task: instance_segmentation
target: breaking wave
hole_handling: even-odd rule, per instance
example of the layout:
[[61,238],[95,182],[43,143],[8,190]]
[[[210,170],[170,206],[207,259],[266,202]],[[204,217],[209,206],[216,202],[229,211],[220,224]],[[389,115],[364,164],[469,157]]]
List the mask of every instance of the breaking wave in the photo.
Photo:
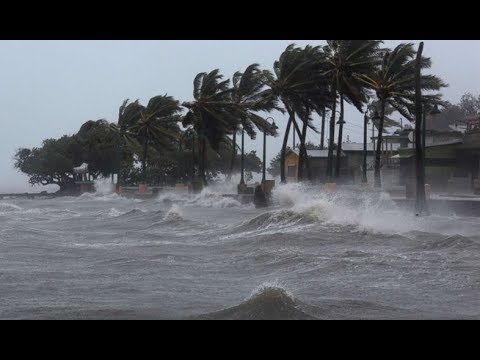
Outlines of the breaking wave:
[[6,212],[21,211],[23,210],[23,208],[14,204],[4,202],[0,202],[0,213]]
[[418,248],[422,250],[432,250],[453,249],[457,249],[461,250],[470,248],[474,246],[480,247],[480,244],[473,240],[467,237],[463,236],[457,234],[457,235],[450,236],[445,238],[436,239],[432,239],[422,244]]
[[162,193],[155,199],[159,202],[166,203],[176,203],[191,206],[195,206],[215,208],[223,208],[240,207],[244,205],[233,198],[223,196],[223,193],[217,190],[209,188],[204,188],[199,194],[177,193],[171,191]]
[[165,215],[164,219],[162,220],[172,222],[178,221],[182,221],[184,220],[183,215],[183,213],[178,205],[174,204],[172,206]]
[[263,213],[243,223],[236,228],[236,231],[252,231],[256,230],[277,229],[297,225],[305,225],[314,223],[317,219],[317,218],[308,214],[300,214],[290,210],[277,210],[271,212]]
[[425,231],[450,235],[461,234],[467,236],[476,234],[480,229],[475,222],[464,222],[456,221],[452,227],[452,217],[434,215],[427,217],[416,217],[413,212],[408,212],[398,207],[390,198],[388,194],[370,189],[360,190],[340,190],[332,194],[327,193],[319,187],[311,187],[301,184],[287,184],[278,186],[273,192],[273,200],[275,204],[287,209],[297,215],[304,216],[309,219],[314,219],[327,225],[350,226],[361,232],[393,234],[400,234],[415,231]]
[[238,305],[219,311],[198,316],[197,319],[236,320],[313,320],[315,317],[304,312],[301,308],[302,304],[284,289],[280,287],[268,285],[264,285],[254,292],[255,293]]

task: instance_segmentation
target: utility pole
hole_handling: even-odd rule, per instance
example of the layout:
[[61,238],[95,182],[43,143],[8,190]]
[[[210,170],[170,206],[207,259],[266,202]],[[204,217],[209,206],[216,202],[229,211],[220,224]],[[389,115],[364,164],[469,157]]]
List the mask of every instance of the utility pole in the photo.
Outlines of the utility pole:
[[326,108],[323,108],[322,118],[321,129],[321,136],[320,149],[323,150],[324,148],[324,140],[325,122],[326,112]]
[[362,181],[363,183],[367,183],[367,128],[368,120],[367,111],[365,111],[364,118],[364,135],[363,154],[363,176]]
[[242,126],[241,143],[241,175],[240,184],[245,184],[244,177],[244,129]]
[[375,137],[374,133],[375,125],[373,119],[372,121],[372,137],[373,149],[375,149],[375,142],[374,135]]
[[424,150],[422,143],[423,113],[425,109],[422,105],[421,84],[421,62],[424,43],[420,42],[417,54],[415,66],[415,142],[415,163],[417,183],[416,184],[416,201],[415,208],[417,216],[420,215],[428,215],[428,211],[425,192],[425,180],[424,155]]

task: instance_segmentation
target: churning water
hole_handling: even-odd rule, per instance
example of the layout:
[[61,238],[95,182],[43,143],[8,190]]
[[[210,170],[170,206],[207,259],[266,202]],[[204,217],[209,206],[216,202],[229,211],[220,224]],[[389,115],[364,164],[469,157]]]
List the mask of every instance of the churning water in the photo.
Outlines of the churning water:
[[478,218],[435,216],[418,218],[396,207],[386,196],[368,192],[340,192],[334,195],[325,194],[319,188],[288,185],[275,188],[273,207],[259,209],[220,195],[224,192],[233,192],[234,186],[209,189],[197,195],[163,193],[153,200],[126,199],[110,192],[110,186],[103,185],[96,194],[50,199],[22,200],[0,200],[0,318],[7,319],[145,319],[369,319],[480,318],[480,223]]

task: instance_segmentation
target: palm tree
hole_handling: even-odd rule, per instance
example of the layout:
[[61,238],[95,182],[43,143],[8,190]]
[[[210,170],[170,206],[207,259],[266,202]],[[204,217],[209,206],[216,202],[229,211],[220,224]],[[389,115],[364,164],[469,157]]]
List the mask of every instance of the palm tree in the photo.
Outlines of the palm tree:
[[364,84],[357,79],[358,75],[363,74],[369,75],[373,70],[378,60],[378,56],[379,47],[382,41],[376,40],[327,40],[327,45],[323,48],[326,55],[327,75],[331,80],[332,108],[330,122],[330,132],[328,149],[327,178],[331,180],[333,173],[333,152],[335,132],[336,106],[338,94],[340,97],[340,120],[339,135],[337,149],[336,175],[338,178],[341,158],[344,113],[343,112],[343,100],[347,101],[357,108],[361,112],[363,112],[362,106],[367,102],[367,91]]
[[218,152],[221,142],[226,140],[227,135],[233,134],[234,130],[238,128],[238,116],[239,112],[238,107],[233,104],[231,95],[233,90],[229,86],[230,80],[224,80],[218,69],[216,69],[208,73],[204,72],[197,74],[193,82],[193,101],[181,103],[188,111],[182,120],[183,126],[187,126],[191,125],[196,132],[199,145],[200,156],[199,160],[199,174],[203,185],[207,185],[206,172],[206,168],[207,146],[210,146],[214,151]]
[[121,143],[118,155],[119,160],[118,161],[119,166],[118,173],[118,181],[119,185],[124,184],[127,173],[125,169],[125,159],[127,155],[127,150],[130,150],[129,157],[133,156],[131,149],[132,142],[129,136],[127,136],[127,130],[136,123],[140,116],[140,112],[144,107],[140,104],[138,98],[136,101],[129,103],[129,99],[125,99],[119,109],[119,113],[117,122],[117,126],[113,127],[120,133]]
[[[274,73],[266,70],[262,71],[263,82],[270,88],[267,92],[268,95],[279,99],[283,104],[289,116],[283,141],[281,152],[281,159],[280,170],[282,183],[286,183],[285,168],[285,159],[288,137],[292,125],[301,140],[301,147],[304,147],[304,142],[305,138],[302,133],[296,120],[296,114],[309,126],[311,126],[308,120],[310,111],[313,107],[312,100],[316,92],[323,88],[318,84],[324,84],[319,80],[321,72],[317,70],[320,63],[318,60],[320,48],[308,46],[306,49],[302,49],[291,43],[281,55],[279,60],[275,61],[273,67]],[[315,106],[319,106],[320,100]]]
[[320,109],[316,112],[321,116],[321,134],[320,149],[322,150],[324,149],[325,131],[325,121],[327,113],[327,108],[325,107]]
[[305,82],[297,92],[296,96],[299,100],[300,106],[296,107],[299,118],[302,120],[303,124],[300,140],[298,177],[299,181],[303,180],[304,167],[306,164],[307,176],[311,181],[311,175],[306,146],[306,135],[309,128],[318,133],[318,132],[312,124],[312,120],[311,115],[313,111],[318,112],[325,112],[326,107],[331,103],[330,83],[328,78],[325,75],[327,71],[325,54],[321,47],[313,47],[308,45],[302,50],[301,54],[304,60],[303,70],[306,76]]
[[[356,77],[375,92],[380,104],[378,134],[375,159],[375,187],[381,187],[381,175],[380,177],[382,139],[387,103],[397,110],[403,116],[412,121],[413,121],[415,112],[414,106],[415,102],[415,59],[416,51],[411,43],[400,44],[392,50],[384,50],[381,63],[372,74],[360,74]],[[428,91],[436,91],[448,85],[435,75],[422,75],[420,80],[421,84],[421,90]],[[426,94],[422,96],[423,102],[430,103],[441,103],[440,94]],[[426,69],[431,67],[431,59],[422,57],[420,64],[420,69]]]
[[[373,125],[378,129],[380,125],[379,116],[381,109],[381,102],[377,99],[375,100],[371,100],[367,107],[368,118],[373,119]],[[384,132],[388,129],[399,127],[400,125],[399,121],[396,120],[389,116],[397,110],[393,107],[387,103],[385,107],[384,114],[384,121],[383,128]]]
[[172,97],[167,95],[162,96],[156,96],[150,99],[146,107],[139,104],[138,100],[129,106],[124,106],[123,112],[128,114],[128,116],[122,116],[119,126],[124,135],[127,142],[133,148],[137,149],[141,148],[140,155],[142,166],[142,179],[146,183],[146,169],[149,146],[153,146],[158,149],[165,150],[171,150],[173,145],[177,141],[180,131],[177,123],[180,119],[180,114],[181,109],[178,101]]
[[[256,135],[255,128],[270,135],[277,136],[276,130],[272,128],[271,124],[255,112],[269,112],[274,109],[281,111],[277,104],[277,99],[265,91],[265,85],[261,80],[261,72],[258,64],[252,64],[246,68],[244,72],[236,72],[232,78],[232,91],[231,98],[233,103],[238,109],[239,121],[232,130],[233,134],[232,140],[233,144],[232,149],[232,156],[230,168],[230,173],[233,171],[234,161],[236,154],[236,134],[238,130],[238,125],[241,125],[242,137],[242,145],[245,131],[251,139],[255,139]],[[244,149],[243,145],[241,149],[242,159],[242,181],[244,172],[243,165]]]

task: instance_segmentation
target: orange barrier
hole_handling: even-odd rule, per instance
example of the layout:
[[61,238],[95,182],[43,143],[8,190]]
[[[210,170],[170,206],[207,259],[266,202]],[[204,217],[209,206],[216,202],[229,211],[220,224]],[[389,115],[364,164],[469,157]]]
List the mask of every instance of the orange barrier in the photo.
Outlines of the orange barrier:
[[146,193],[147,191],[147,185],[145,184],[139,184],[139,187],[138,192],[141,193]]
[[182,183],[177,183],[175,186],[175,191],[178,192],[187,192],[188,190],[188,186]]
[[336,183],[326,183],[325,186],[325,191],[331,193],[335,192],[336,190]]

